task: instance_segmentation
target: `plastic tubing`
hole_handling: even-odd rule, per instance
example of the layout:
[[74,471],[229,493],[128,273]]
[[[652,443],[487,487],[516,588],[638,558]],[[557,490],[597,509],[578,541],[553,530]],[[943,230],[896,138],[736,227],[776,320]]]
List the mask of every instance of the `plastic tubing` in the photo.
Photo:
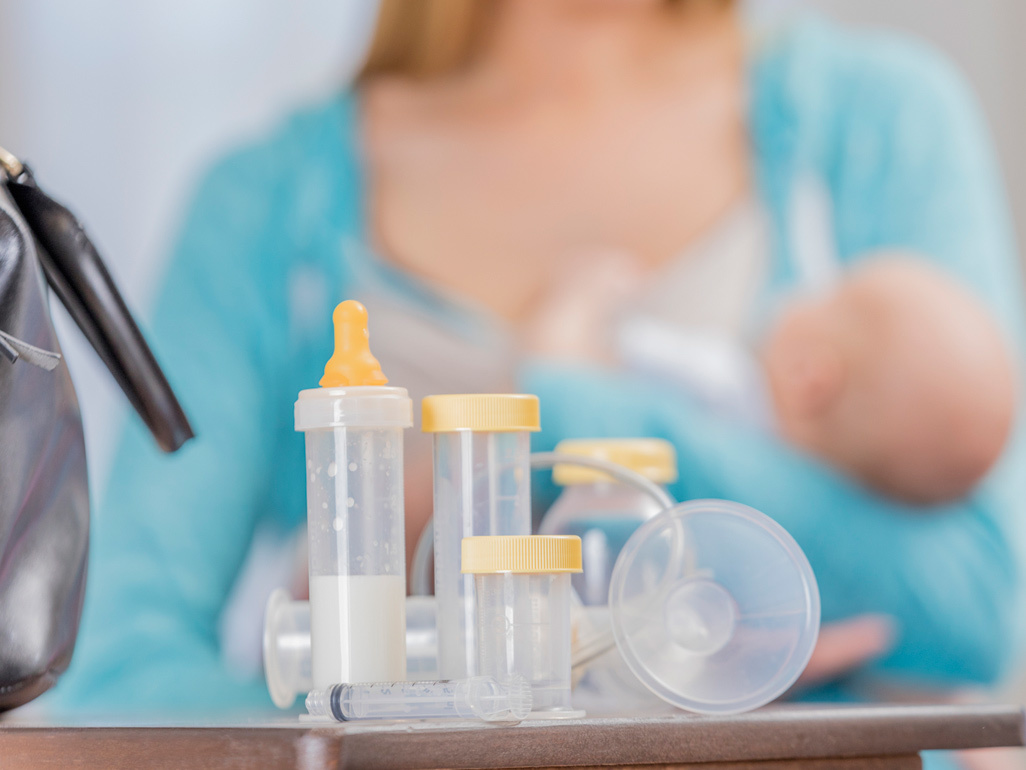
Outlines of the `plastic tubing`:
[[[534,469],[550,468],[557,464],[575,465],[602,471],[623,483],[630,485],[647,494],[663,509],[671,507],[677,503],[663,488],[640,475],[620,465],[602,460],[554,452],[531,453],[529,466]],[[429,519],[418,541],[411,566],[412,595],[430,595],[432,574],[431,559],[434,539],[433,528],[433,520]]]

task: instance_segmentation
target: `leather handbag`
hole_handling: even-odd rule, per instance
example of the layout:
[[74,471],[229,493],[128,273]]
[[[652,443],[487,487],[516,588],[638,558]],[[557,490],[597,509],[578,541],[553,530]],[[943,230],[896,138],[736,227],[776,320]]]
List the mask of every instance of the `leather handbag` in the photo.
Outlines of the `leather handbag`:
[[92,243],[74,216],[40,190],[29,168],[0,147],[0,711],[23,705],[51,687],[70,662],[80,619],[86,576],[89,523],[89,497],[82,423],[72,379],[63,360],[49,310],[50,289],[56,295],[92,345],[162,449],[171,453],[193,436],[189,422]]

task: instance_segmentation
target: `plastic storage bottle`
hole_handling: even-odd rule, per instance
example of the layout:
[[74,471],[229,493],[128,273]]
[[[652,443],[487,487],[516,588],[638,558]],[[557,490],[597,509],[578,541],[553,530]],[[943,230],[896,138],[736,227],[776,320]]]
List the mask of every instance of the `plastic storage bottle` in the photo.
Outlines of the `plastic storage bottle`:
[[444,679],[462,679],[477,675],[474,581],[471,575],[461,575],[461,543],[464,537],[490,535],[531,535],[530,470],[530,432],[540,430],[538,398],[519,394],[485,394],[481,395],[440,395],[425,397],[422,407],[422,430],[434,434],[434,556],[438,622],[439,674]]
[[[638,527],[662,509],[655,501],[636,487],[619,482],[597,470],[571,465],[555,465],[552,479],[565,489],[542,520],[539,533],[545,535],[574,535],[581,538],[583,573],[572,576],[572,584],[583,604],[589,606],[606,605],[613,566],[624,544]],[[559,453],[593,458],[617,463],[660,485],[672,483],[677,477],[676,452],[670,443],[659,439],[581,439],[562,441],[554,450]]]
[[493,536],[465,538],[462,544],[463,573],[473,576],[476,588],[479,668],[482,676],[492,677],[501,682],[516,674],[522,676],[531,684],[534,716],[550,718],[583,716],[571,706],[571,597],[570,574],[581,570],[581,544],[579,538],[567,536]]
[[403,471],[403,429],[412,426],[412,404],[405,389],[385,386],[387,380],[369,349],[366,310],[359,302],[342,302],[333,313],[336,348],[318,388],[301,392],[295,406],[295,430],[304,432],[306,441],[312,683],[317,690],[341,683],[405,679],[405,561]]

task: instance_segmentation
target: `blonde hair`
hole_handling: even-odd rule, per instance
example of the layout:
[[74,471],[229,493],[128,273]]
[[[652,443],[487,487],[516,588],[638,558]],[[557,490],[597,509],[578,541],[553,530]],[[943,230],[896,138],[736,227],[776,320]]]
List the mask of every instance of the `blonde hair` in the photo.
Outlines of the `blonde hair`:
[[[358,76],[359,82],[381,74],[391,74],[423,79],[444,75],[464,66],[475,53],[494,11],[495,0],[381,0],[378,18],[368,57]],[[731,6],[735,0],[663,0],[671,6],[696,5]],[[531,0],[544,3],[549,0]]]
[[381,0],[378,18],[369,54],[359,76],[363,80],[381,74],[398,74],[418,78],[426,78],[448,73],[464,65],[473,54],[487,20],[495,6],[493,0]]

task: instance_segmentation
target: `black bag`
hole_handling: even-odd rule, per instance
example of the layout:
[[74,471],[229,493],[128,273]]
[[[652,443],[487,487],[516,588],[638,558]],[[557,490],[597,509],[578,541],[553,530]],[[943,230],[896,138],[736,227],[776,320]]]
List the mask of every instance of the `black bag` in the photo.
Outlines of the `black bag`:
[[50,688],[69,663],[77,633],[84,593],[88,545],[89,507],[85,451],[79,408],[70,375],[62,359],[48,307],[48,283],[97,352],[162,449],[173,452],[193,435],[188,421],[91,242],[70,212],[38,189],[29,169],[0,147],[0,711],[22,705]]

